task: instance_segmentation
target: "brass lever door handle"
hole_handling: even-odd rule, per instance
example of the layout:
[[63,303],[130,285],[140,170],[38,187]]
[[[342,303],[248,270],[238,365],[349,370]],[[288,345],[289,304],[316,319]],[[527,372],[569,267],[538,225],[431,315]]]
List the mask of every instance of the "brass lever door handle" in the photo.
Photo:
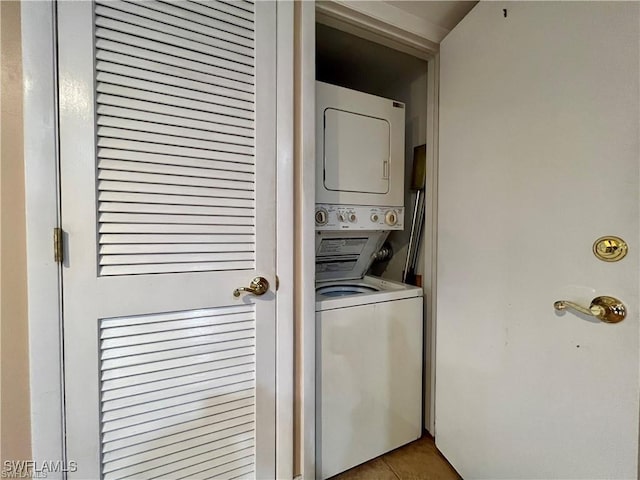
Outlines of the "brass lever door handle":
[[245,292],[253,294],[257,296],[261,296],[267,292],[269,288],[269,283],[266,278],[262,277],[255,277],[250,283],[249,287],[242,287],[236,288],[233,292],[234,297],[240,297],[241,292]]
[[625,319],[626,315],[626,308],[622,302],[614,297],[606,296],[600,296],[593,299],[589,307],[583,307],[573,302],[562,300],[554,302],[554,308],[559,311],[567,310],[567,308],[572,309],[587,315],[593,316],[607,323],[618,323]]

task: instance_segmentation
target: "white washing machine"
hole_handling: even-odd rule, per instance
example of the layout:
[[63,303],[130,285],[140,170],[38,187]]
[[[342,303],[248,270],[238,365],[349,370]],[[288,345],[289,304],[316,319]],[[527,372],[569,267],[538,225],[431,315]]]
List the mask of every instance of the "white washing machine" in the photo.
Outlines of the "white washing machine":
[[321,233],[330,236],[319,241],[316,250],[321,250],[322,241],[333,243],[333,265],[329,256],[320,254],[317,274],[321,281],[316,282],[316,336],[317,340],[316,389],[317,472],[320,478],[325,479],[367,461],[419,438],[422,430],[422,330],[423,297],[421,288],[372,276],[362,276],[370,266],[371,261],[360,263],[346,259],[343,267],[341,256],[335,253],[340,241],[345,246],[347,258],[358,243],[364,250],[358,257],[369,257],[368,250],[384,240],[388,232],[371,232],[374,241],[355,236],[341,237],[345,232]]
[[318,284],[316,298],[317,346],[317,381],[316,426],[318,438],[318,451],[317,466],[319,475],[323,480],[417,439],[421,437],[422,393],[422,289],[370,276],[358,280],[334,281]]

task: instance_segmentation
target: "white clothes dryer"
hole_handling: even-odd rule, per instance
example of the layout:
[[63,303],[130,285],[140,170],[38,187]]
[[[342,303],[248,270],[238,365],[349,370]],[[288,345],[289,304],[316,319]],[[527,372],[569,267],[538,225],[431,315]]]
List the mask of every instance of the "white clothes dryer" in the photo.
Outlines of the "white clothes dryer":
[[321,82],[316,82],[316,210],[315,214],[316,230],[403,230],[405,180],[404,176],[405,156],[405,105],[400,102]]

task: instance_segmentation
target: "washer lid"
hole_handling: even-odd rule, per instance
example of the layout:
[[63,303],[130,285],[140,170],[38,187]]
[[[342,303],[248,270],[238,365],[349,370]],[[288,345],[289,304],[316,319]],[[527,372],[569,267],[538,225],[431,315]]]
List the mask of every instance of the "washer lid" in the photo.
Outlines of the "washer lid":
[[373,256],[381,247],[388,235],[389,231],[316,231],[316,281],[320,282],[330,280],[353,280],[363,278],[373,261]]

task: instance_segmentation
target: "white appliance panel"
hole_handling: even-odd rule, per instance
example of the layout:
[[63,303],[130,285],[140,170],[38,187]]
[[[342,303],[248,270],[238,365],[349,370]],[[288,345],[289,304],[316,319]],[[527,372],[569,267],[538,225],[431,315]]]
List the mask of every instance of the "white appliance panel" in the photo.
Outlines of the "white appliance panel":
[[316,203],[339,205],[383,206],[390,208],[404,207],[404,167],[405,105],[400,102],[316,81]]
[[327,190],[361,193],[378,194],[386,194],[389,190],[390,128],[388,121],[352,112],[328,108],[324,113],[324,172],[324,185]]
[[387,207],[348,205],[316,204],[315,217],[316,230],[334,231],[339,230],[404,230],[404,208],[400,207],[391,208]]
[[[402,300],[375,302],[358,306],[321,311],[316,313],[318,333],[317,433],[319,437],[318,466],[320,477],[325,479],[417,439],[421,436],[422,369],[422,296]],[[366,295],[372,300],[382,294]]]
[[367,232],[357,231],[344,231],[332,232],[316,232],[316,281],[360,279],[364,276],[373,261],[374,254],[379,251],[388,235],[386,231]]

